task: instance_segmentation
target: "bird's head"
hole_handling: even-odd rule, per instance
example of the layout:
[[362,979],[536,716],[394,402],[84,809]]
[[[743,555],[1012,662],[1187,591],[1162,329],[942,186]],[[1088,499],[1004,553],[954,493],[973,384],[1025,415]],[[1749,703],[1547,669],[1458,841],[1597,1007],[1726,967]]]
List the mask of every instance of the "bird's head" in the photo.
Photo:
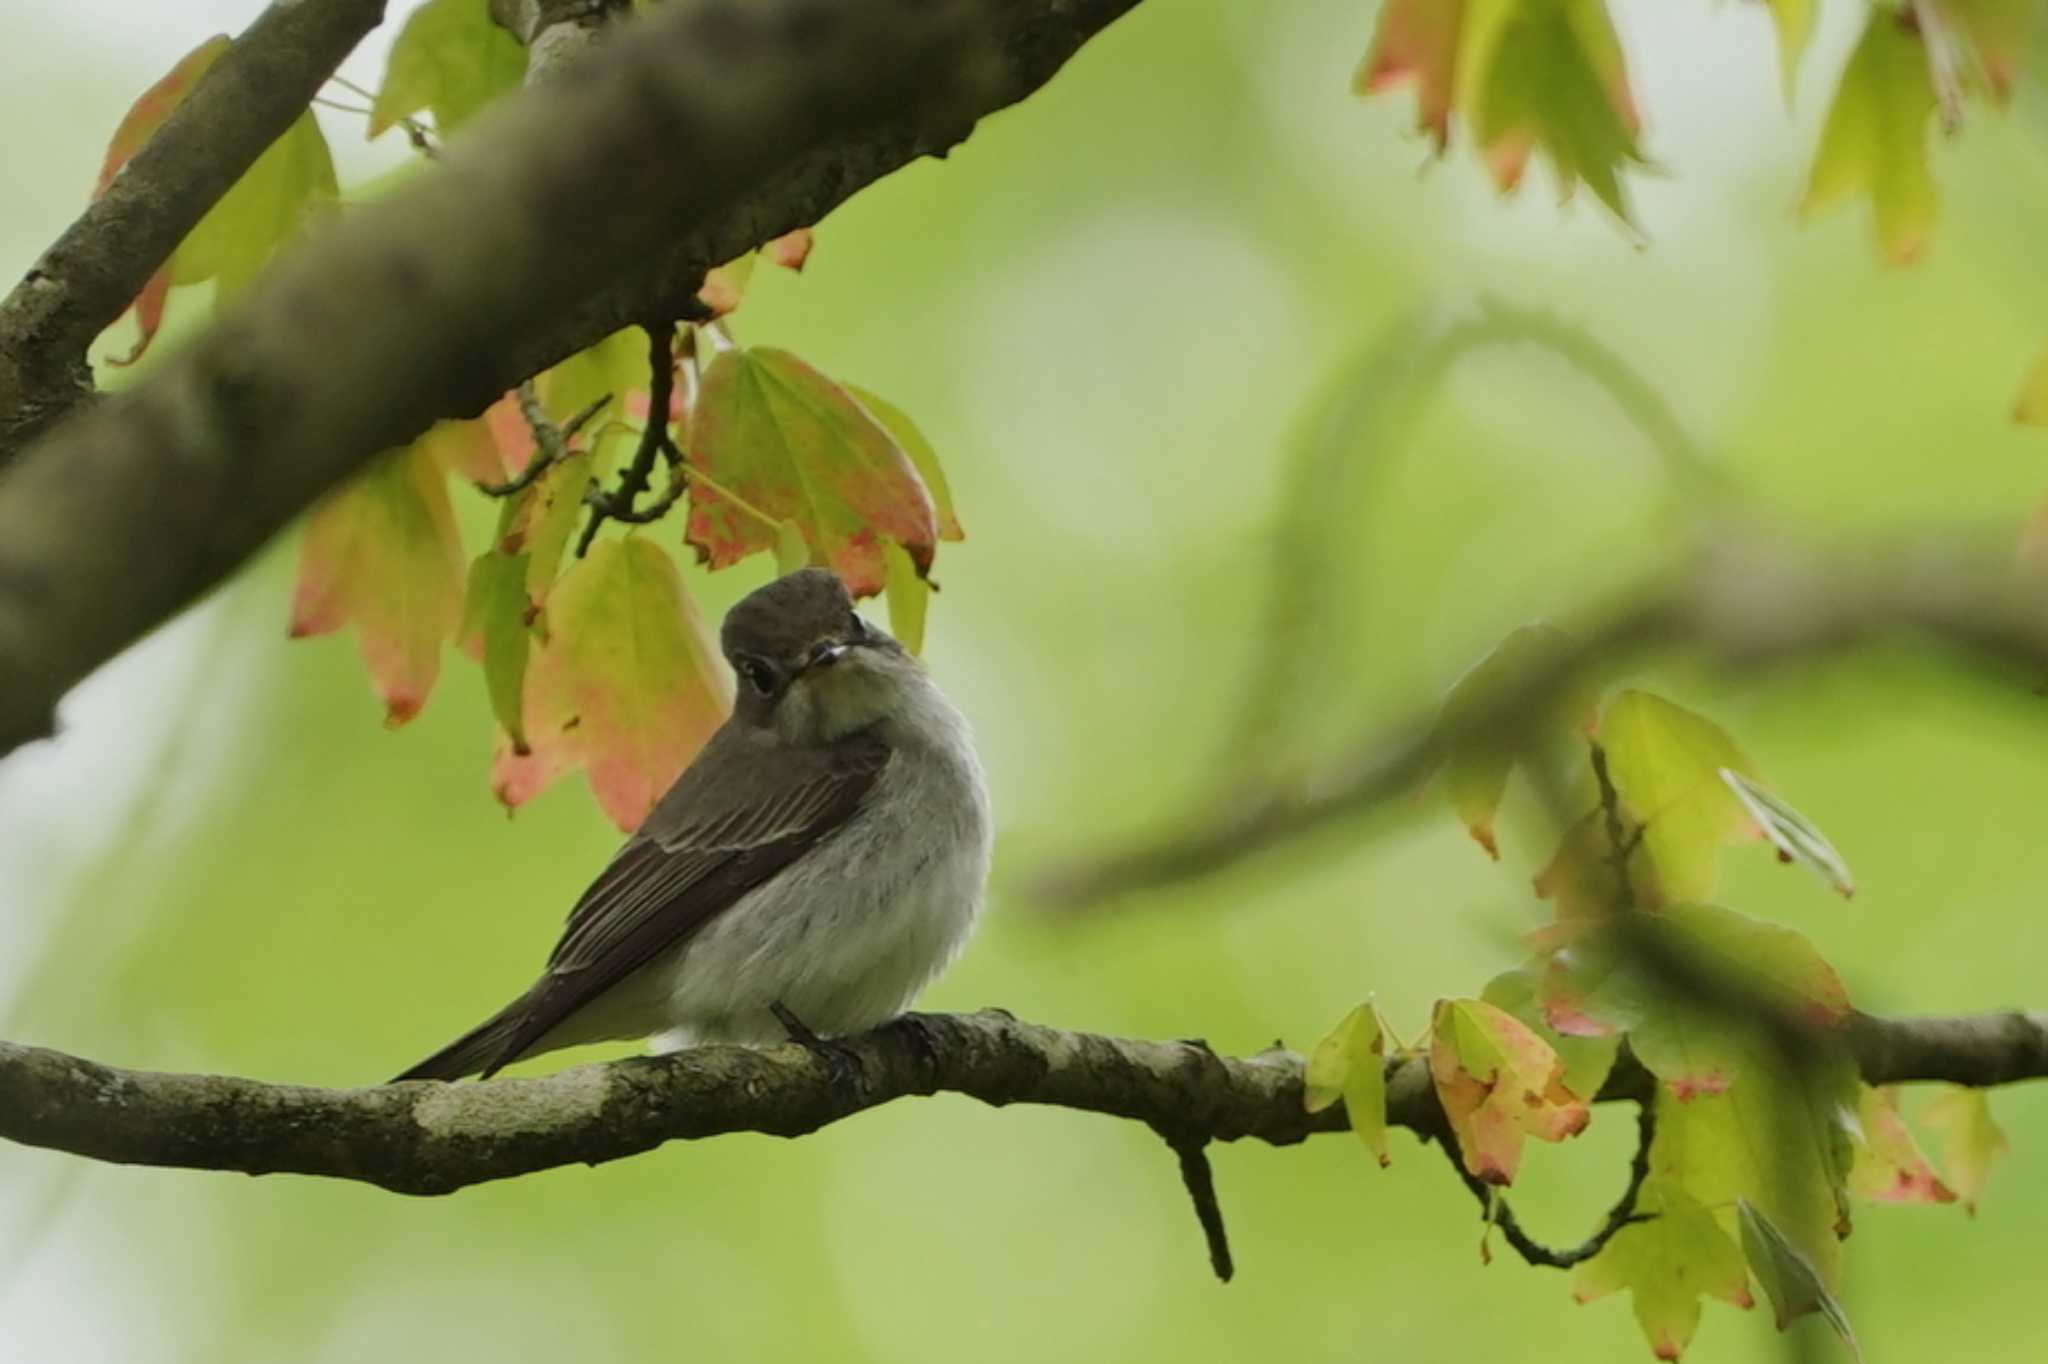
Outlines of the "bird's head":
[[885,632],[863,621],[841,579],[825,568],[805,568],[762,586],[737,603],[726,616],[721,633],[722,650],[739,679],[734,714],[741,723],[776,730],[788,742],[822,744],[893,717],[911,698],[912,689],[922,676],[922,666]]

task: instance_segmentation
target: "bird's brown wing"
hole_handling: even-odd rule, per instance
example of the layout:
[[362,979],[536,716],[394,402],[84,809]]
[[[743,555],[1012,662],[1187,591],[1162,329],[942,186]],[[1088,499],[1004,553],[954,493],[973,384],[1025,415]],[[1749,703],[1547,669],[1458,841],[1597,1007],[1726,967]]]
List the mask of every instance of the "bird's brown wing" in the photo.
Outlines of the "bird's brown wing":
[[507,1064],[579,1008],[683,940],[839,828],[860,804],[890,757],[889,747],[873,736],[857,736],[827,748],[775,748],[759,767],[744,760],[749,737],[727,724],[575,905],[543,976],[520,1002],[517,1021],[483,1072],[487,1076]]

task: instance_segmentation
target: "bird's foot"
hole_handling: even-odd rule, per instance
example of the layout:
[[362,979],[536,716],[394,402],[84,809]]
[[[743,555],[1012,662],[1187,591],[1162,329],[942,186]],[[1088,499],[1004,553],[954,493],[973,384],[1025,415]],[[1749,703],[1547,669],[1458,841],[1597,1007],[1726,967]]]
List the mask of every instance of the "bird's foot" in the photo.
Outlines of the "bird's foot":
[[855,1049],[845,1043],[821,1037],[783,1003],[778,1001],[770,1005],[770,1010],[784,1028],[790,1041],[808,1052],[825,1066],[834,1086],[858,1090],[863,1083],[864,1073],[859,1056]]

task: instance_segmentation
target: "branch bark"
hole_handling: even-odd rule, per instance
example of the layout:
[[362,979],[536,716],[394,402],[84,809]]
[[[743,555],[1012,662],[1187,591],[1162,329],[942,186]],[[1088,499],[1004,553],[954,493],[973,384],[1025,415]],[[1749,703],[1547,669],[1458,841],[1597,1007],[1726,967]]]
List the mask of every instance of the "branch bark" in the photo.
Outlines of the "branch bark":
[[[213,586],[323,492],[442,416],[472,415],[524,377],[630,322],[693,296],[705,269],[824,213],[882,174],[960,141],[979,118],[1036,90],[1085,42],[1138,0],[747,0],[674,0],[639,13],[561,74],[518,96],[454,140],[444,160],[390,199],[355,210],[283,261],[234,311],[130,392],[96,403],[28,449],[0,479],[0,754],[53,729],[55,701],[87,672]],[[147,545],[150,571],[136,571],[136,547]]]
[[50,246],[0,305],[0,469],[34,437],[92,394],[87,347],[123,313],[150,277],[206,213],[303,111],[343,59],[383,18],[384,0],[307,0],[269,6],[213,65],[190,94],[98,199]]
[[[670,1056],[575,1068],[549,1076],[451,1085],[415,1082],[355,1090],[317,1089],[232,1078],[123,1070],[40,1048],[0,1042],[0,1138],[111,1162],[262,1174],[291,1173],[359,1181],[401,1193],[427,1195],[571,1164],[595,1164],[638,1154],[668,1142],[746,1131],[793,1138],[895,1099],[952,1091],[995,1105],[1034,1103],[1142,1122],[1185,1146],[1250,1139],[1283,1146],[1347,1126],[1341,1106],[1311,1116],[1303,1111],[1303,1059],[1279,1048],[1246,1057],[1220,1057],[1199,1044],[1153,1042],[1062,1031],[991,1011],[968,1015],[914,1015],[842,1044],[861,1072],[849,1079],[806,1049],[710,1046]],[[1936,1080],[1981,1086],[2048,1077],[2048,1013],[2014,1012],[1944,1018],[1855,1018],[1848,1039],[1866,1080],[1873,1084]],[[1425,1135],[1440,1131],[1443,1121],[1424,1061],[1410,1058],[1389,1065],[1388,1121]],[[1650,1076],[1625,1055],[1598,1097],[1639,1101],[1649,1093]]]

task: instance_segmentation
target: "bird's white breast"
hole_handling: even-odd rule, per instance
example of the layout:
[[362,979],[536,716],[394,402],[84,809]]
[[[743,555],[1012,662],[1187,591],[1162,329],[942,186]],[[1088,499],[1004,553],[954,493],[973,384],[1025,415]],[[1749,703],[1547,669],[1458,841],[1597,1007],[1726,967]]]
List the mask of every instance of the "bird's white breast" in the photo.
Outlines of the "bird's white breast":
[[776,1042],[786,1034],[768,1007],[778,1001],[820,1035],[844,1035],[876,1026],[901,1012],[963,949],[981,905],[990,857],[992,830],[988,794],[965,721],[936,688],[920,678],[918,701],[888,726],[893,755],[848,823],[708,924],[671,960],[656,965],[657,1000],[667,1028],[656,1043],[664,1049],[706,1041]]

